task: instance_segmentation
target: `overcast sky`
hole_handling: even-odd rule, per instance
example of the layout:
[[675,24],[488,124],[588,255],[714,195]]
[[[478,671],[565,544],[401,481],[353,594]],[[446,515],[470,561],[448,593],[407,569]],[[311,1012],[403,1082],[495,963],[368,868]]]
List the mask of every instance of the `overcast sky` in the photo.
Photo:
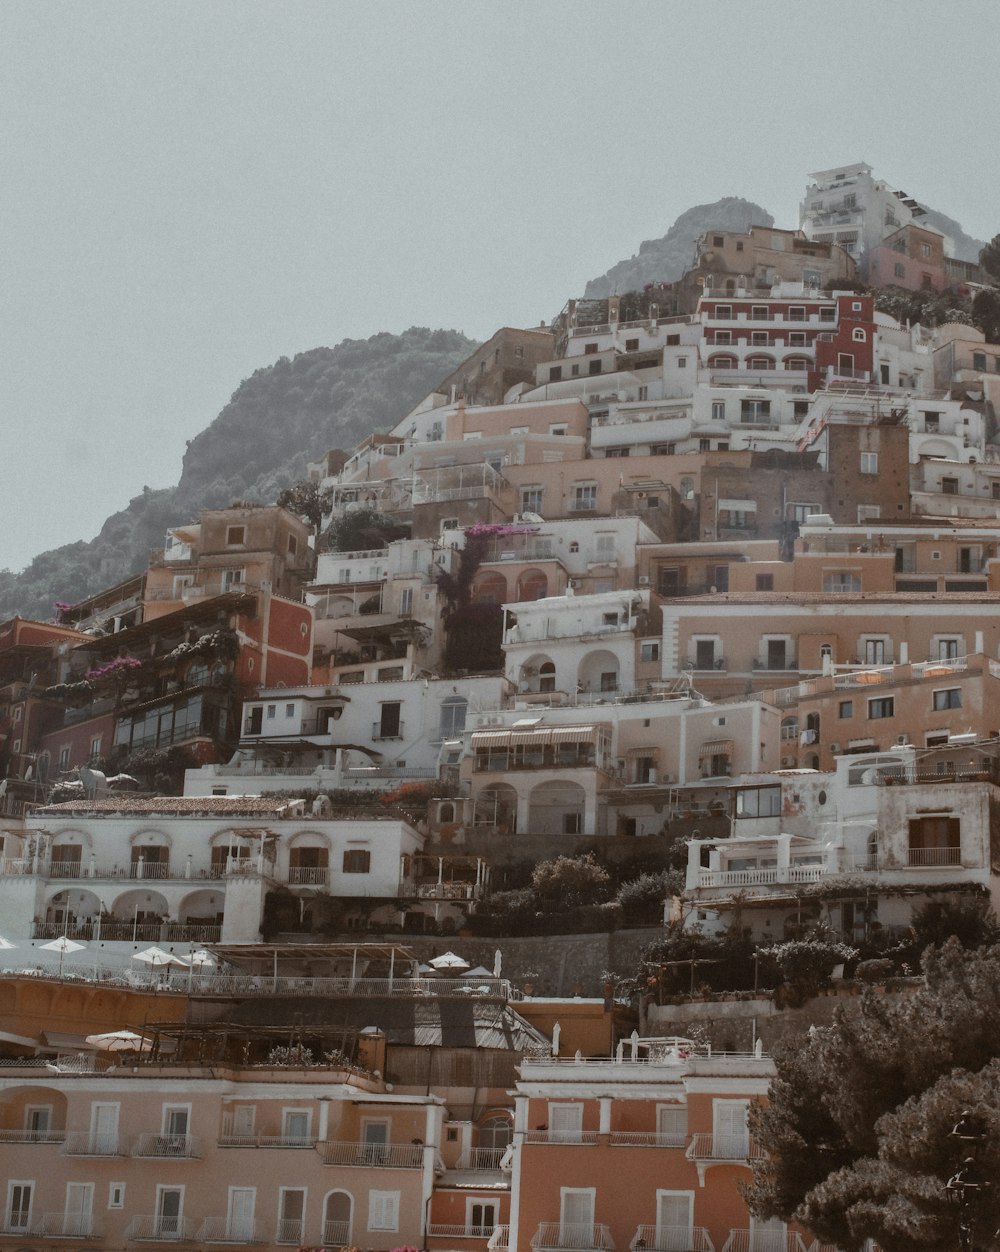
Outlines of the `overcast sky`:
[[455,328],[483,339],[501,325],[535,325],[690,206],[732,194],[754,199],[792,228],[808,171],[857,160],[986,239],[1000,231],[1000,166],[996,154],[998,4],[986,1],[651,0],[647,3],[545,0],[160,0],[0,0],[0,126],[2,130],[0,414],[2,418],[0,567],[20,568],[41,550],[96,534],[104,518],[143,489],[176,483],[185,443],[209,423],[245,376],[281,355],[415,325]]

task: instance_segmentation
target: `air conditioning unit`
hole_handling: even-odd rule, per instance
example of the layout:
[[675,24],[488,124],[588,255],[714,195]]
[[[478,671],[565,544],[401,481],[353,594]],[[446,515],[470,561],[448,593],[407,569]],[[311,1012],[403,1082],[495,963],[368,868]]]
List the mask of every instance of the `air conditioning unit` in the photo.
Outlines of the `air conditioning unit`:
[[581,579],[570,578],[568,582],[569,587],[574,589],[580,586]]
[[795,766],[796,762],[796,758],[787,756],[781,758],[781,762],[782,768],[790,768]]
[[837,753],[840,751],[840,747],[839,743],[834,742],[829,745],[830,753]]
[[907,745],[911,742],[907,733],[902,733],[897,736],[896,743],[899,745]]
[[651,581],[650,576],[646,575],[640,575],[638,579],[638,586],[649,586]]

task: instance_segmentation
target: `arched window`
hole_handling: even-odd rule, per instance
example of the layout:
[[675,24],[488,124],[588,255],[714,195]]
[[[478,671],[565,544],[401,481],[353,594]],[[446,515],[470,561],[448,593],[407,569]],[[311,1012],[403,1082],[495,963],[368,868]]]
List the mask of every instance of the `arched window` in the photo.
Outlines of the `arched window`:
[[438,816],[439,823],[444,824],[449,824],[455,822],[455,807],[453,802],[442,802],[439,807]]
[[737,359],[729,355],[722,354],[718,354],[710,357],[708,361],[709,368],[717,370],[737,368]]
[[750,370],[766,371],[774,369],[774,362],[771,358],[764,356],[753,356],[748,359],[747,366]]
[[852,339],[856,342],[867,342],[867,336],[866,332],[863,328],[857,327],[852,331]]
[[555,691],[555,674],[556,668],[554,663],[550,661],[546,661],[539,666],[539,692],[551,692]]
[[810,363],[807,358],[797,357],[793,357],[786,360],[785,367],[787,371],[807,371],[810,367]]

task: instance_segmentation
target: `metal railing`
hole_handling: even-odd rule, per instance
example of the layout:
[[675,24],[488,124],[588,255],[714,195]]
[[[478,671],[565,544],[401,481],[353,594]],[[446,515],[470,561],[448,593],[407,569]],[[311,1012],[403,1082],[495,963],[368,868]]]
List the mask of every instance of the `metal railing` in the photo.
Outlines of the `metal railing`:
[[96,1228],[93,1215],[89,1213],[78,1213],[59,1212],[43,1214],[31,1232],[44,1237],[65,1238],[97,1238],[101,1232]]
[[473,1239],[488,1239],[494,1232],[496,1228],[494,1225],[481,1225],[449,1224],[431,1223],[428,1227],[428,1235],[432,1237],[439,1237]]
[[612,1146],[624,1146],[682,1148],[687,1144],[689,1136],[685,1133],[648,1132],[628,1131],[615,1131],[610,1134],[609,1141]]
[[288,872],[288,883],[294,885],[326,885],[329,877],[329,866],[291,866]]
[[562,1252],[613,1252],[614,1243],[608,1226],[603,1224],[568,1223],[558,1222],[541,1222],[529,1242],[532,1249],[554,1249]]
[[264,1224],[255,1218],[235,1218],[209,1217],[204,1220],[197,1234],[198,1241],[202,1243],[227,1244],[242,1246],[266,1242],[267,1238]]
[[595,1144],[598,1139],[598,1132],[589,1130],[563,1130],[537,1129],[526,1132],[525,1142],[531,1144],[558,1144],[562,1145],[573,1144],[577,1145],[588,1144]]
[[304,1229],[304,1223],[302,1219],[288,1218],[279,1218],[276,1224],[275,1243],[300,1245],[303,1243]]
[[688,1157],[693,1160],[743,1162],[763,1158],[766,1154],[749,1135],[743,1134],[720,1135],[701,1133],[694,1135],[687,1152]]
[[132,1151],[133,1157],[156,1158],[197,1158],[203,1155],[201,1139],[187,1134],[172,1134],[142,1133],[138,1137]]
[[197,1237],[198,1223],[195,1219],[178,1216],[156,1214],[134,1216],[127,1227],[125,1235],[126,1242],[141,1242],[145,1241],[162,1242],[194,1243]]
[[629,1246],[634,1251],[645,1248],[648,1252],[715,1252],[715,1246],[707,1230],[701,1227],[675,1226],[638,1225]]
[[499,1148],[487,1148],[477,1147],[469,1148],[461,1154],[456,1168],[463,1170],[498,1170],[504,1156],[508,1150],[507,1146]]
[[961,865],[961,849],[957,847],[943,847],[917,848],[909,847],[907,854],[907,863],[909,867],[923,867],[956,866]]
[[732,1229],[723,1247],[721,1252],[808,1252],[808,1247],[799,1234],[794,1232],[756,1230],[743,1229]]
[[103,1157],[124,1157],[129,1155],[129,1147],[127,1138],[117,1133],[104,1133],[85,1131],[71,1131],[66,1133],[62,1150],[65,1155]]
[[25,1129],[0,1129],[0,1144],[7,1143],[32,1144],[30,1143],[57,1144],[64,1142],[65,1131],[52,1129],[42,1130]]
[[323,1245],[334,1245],[340,1247],[349,1245],[351,1236],[350,1222],[342,1220],[326,1220],[323,1224]]
[[496,1227],[490,1237],[487,1244],[488,1252],[507,1252],[509,1245],[509,1225],[504,1224]]
[[325,1141],[316,1145],[324,1164],[338,1166],[355,1166],[381,1168],[421,1168],[423,1161],[424,1147],[418,1144],[382,1144],[357,1142]]

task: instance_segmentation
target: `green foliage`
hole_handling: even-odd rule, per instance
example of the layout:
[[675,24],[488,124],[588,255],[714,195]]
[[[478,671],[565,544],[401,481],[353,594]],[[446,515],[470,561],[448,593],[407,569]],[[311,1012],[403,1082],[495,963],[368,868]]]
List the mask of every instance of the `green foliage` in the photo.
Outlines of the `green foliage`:
[[550,906],[555,903],[568,907],[598,903],[607,898],[611,877],[590,853],[575,857],[559,856],[549,861],[541,862],[536,866],[532,876],[532,888],[539,901]]
[[[754,946],[741,931],[717,936],[708,935],[698,929],[672,925],[664,937],[658,939],[643,951],[637,972],[636,984],[639,989],[661,996],[675,996],[687,993],[691,987],[706,987],[712,991],[739,991],[752,989],[755,984]],[[762,985],[766,985],[765,972],[761,972]],[[697,961],[693,971],[688,962]]]
[[446,616],[444,624],[446,633],[442,668],[448,673],[453,674],[463,671],[467,673],[484,673],[503,669],[502,635],[503,631],[502,606],[494,604],[475,603],[464,605]]
[[812,937],[794,940],[760,949],[760,954],[765,957],[776,967],[783,981],[786,999],[793,1004],[800,1004],[815,994],[826,984],[835,965],[857,959],[858,950],[821,935]]
[[[833,1024],[787,1044],[776,1053],[777,1076],[771,1086],[768,1106],[754,1109],[752,1129],[768,1157],[756,1163],[747,1199],[757,1216],[778,1216],[803,1222],[821,1239],[853,1252],[872,1236],[886,1252],[933,1252],[954,1245],[955,1215],[949,1209],[944,1185],[965,1153],[948,1135],[964,1108],[973,1108],[982,1119],[986,1135],[980,1158],[987,1177],[1000,1177],[1000,948],[966,950],[954,939],[924,955],[924,986],[914,995],[891,1001],[867,990],[856,1012],[837,1011]],[[982,1230],[994,1230],[1000,1222],[1000,1187],[981,1197]]]
[[624,924],[652,923],[662,919],[665,900],[670,896],[680,894],[684,886],[684,876],[672,870],[662,870],[657,873],[644,873],[637,878],[623,883],[618,890],[617,899],[622,911]]
[[322,489],[314,480],[306,479],[298,482],[280,492],[276,501],[278,505],[287,509],[301,518],[310,525],[314,535],[319,536],[324,516],[330,512],[333,495],[332,488]]
[[1000,342],[1000,291],[994,288],[989,288],[977,292],[973,298],[971,308],[972,322],[985,336],[987,341],[993,343]]
[[940,946],[954,937],[964,948],[970,949],[1000,943],[1000,927],[988,897],[946,896],[930,899],[913,912],[912,927],[917,956],[928,945]]
[[324,540],[331,550],[337,552],[349,552],[383,548],[391,540],[407,537],[410,528],[395,523],[375,509],[362,508],[343,513],[335,518],[325,533]]
[[991,239],[983,248],[979,255],[979,266],[996,282],[1000,282],[1000,233]]
[[972,324],[972,307],[969,297],[952,290],[939,295],[932,291],[912,291],[888,286],[877,291],[874,304],[875,310],[887,313],[902,322],[918,322],[925,327],[933,327],[948,323]]

